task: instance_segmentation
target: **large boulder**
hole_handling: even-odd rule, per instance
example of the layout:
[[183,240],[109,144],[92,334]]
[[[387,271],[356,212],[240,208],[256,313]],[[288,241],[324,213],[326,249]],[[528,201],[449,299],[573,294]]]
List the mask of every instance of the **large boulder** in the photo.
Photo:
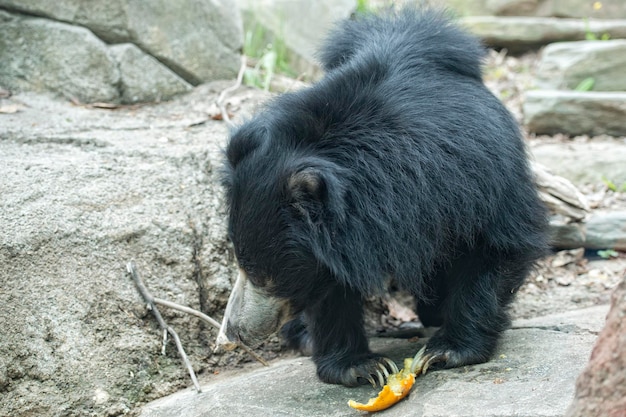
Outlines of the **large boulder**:
[[626,416],[626,274],[623,280],[613,293],[611,306],[604,329],[601,332],[591,354],[590,362],[577,380],[575,398],[567,412],[566,417],[621,417]]
[[39,18],[28,19],[12,18],[0,23],[0,84],[7,88],[21,90],[54,91],[66,97],[75,97],[83,101],[115,101],[118,97],[117,84],[119,80],[117,64],[110,54],[107,46],[90,31],[84,28]]
[[[136,101],[114,91],[118,76],[115,60],[106,51],[107,44],[132,43],[146,56],[139,59],[138,51],[133,52],[133,61],[141,68],[150,68],[144,77],[169,74],[151,83],[147,79],[147,91],[135,96],[170,98],[172,91],[178,93],[189,89],[178,80],[169,89],[154,93],[155,86],[163,86],[171,82],[173,73],[186,82],[193,85],[213,80],[234,78],[240,67],[240,55],[243,42],[243,30],[239,12],[232,0],[184,0],[175,2],[163,0],[96,0],[87,2],[76,0],[53,2],[38,0],[0,0],[0,60],[10,63],[11,71],[0,69],[0,83],[9,88],[61,91],[66,91],[84,101]],[[86,90],[80,84],[82,79],[93,77],[93,86]],[[67,79],[75,75],[78,85],[65,89]],[[106,93],[91,94],[91,90],[99,89],[104,81]],[[104,65],[94,64],[93,59],[109,61]],[[26,16],[42,16],[34,22]],[[126,53],[123,65],[127,67],[129,57]],[[97,58],[93,49],[102,51]],[[32,27],[35,23],[39,26],[34,31]],[[12,13],[2,12],[3,7]],[[73,91],[84,91],[80,95]]]
[[551,245],[556,248],[561,249],[573,249],[583,247],[587,249],[597,250],[604,249],[612,249],[622,251],[626,251],[626,212],[622,211],[595,211],[585,221],[579,222],[565,222],[560,217],[556,216],[551,219]]
[[119,91],[121,101],[125,103],[148,102],[160,101],[191,90],[192,86],[168,68],[162,65],[153,57],[145,54],[135,45],[127,43],[110,46],[112,55],[118,63],[120,76]]
[[[0,416],[120,416],[143,403],[192,384],[170,338],[164,355],[160,353],[162,334],[124,269],[126,262],[133,259],[153,295],[196,308],[219,319],[227,299],[233,271],[217,174],[227,130],[224,123],[207,119],[206,108],[229,83],[203,86],[177,100],[159,105],[113,111],[84,108],[31,93],[14,95],[7,103],[22,109],[14,114],[0,114],[0,187],[2,195],[0,247]],[[202,326],[195,318],[162,308],[163,317],[177,331],[197,373],[212,374],[220,357],[211,354],[216,331]]]
[[622,18],[626,18],[626,4],[621,0],[606,0],[595,2],[586,0],[464,0],[440,0],[440,2],[451,7],[460,14],[469,16],[478,15],[515,16],[556,17],[577,18]]
[[612,39],[621,38],[626,38],[626,20],[622,19],[604,20],[595,19],[586,21],[582,19],[548,18],[542,17],[520,17],[466,16],[459,21],[488,45],[499,48],[506,48],[511,52],[516,53],[538,48],[549,43],[563,41],[585,40],[591,33],[599,38],[605,34]]
[[523,108],[525,124],[529,131],[541,134],[550,134],[563,133],[573,135],[596,135],[605,134],[617,136],[626,135],[626,92],[584,92],[564,90],[535,90],[526,92]]
[[604,179],[608,179],[618,186],[626,183],[626,144],[623,140],[606,138],[606,139],[595,138],[587,141],[578,141],[572,140],[565,143],[550,141],[536,141],[530,149],[534,160],[550,168],[552,172],[567,179],[576,185],[593,184],[602,184]]
[[232,0],[184,0],[178,1],[156,0],[95,0],[87,2],[76,0],[65,0],[53,2],[42,0],[0,0],[0,7],[38,15],[86,27],[93,31],[97,36],[110,43],[132,42],[169,66],[188,81],[194,84],[224,78],[231,78],[235,76],[240,66],[239,54],[243,43],[242,26],[238,9]]
[[160,0],[127,0],[127,12],[129,40],[154,56],[192,84],[221,79],[235,78],[241,65],[240,55],[243,44],[243,32],[241,20],[236,4],[231,0],[184,0],[180,1]]
[[548,45],[542,51],[536,74],[536,82],[541,88],[556,89],[575,89],[584,79],[593,79],[592,90],[597,91],[626,91],[626,39],[617,39],[604,41],[599,40],[571,42],[561,42]]

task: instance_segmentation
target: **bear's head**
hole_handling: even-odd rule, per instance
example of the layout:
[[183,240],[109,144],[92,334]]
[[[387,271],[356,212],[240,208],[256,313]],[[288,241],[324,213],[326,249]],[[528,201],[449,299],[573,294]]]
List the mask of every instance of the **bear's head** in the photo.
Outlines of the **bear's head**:
[[327,252],[332,250],[333,232],[345,218],[344,196],[345,190],[341,180],[342,169],[331,161],[277,137],[280,133],[262,126],[253,120],[234,133],[227,147],[223,175],[223,181],[229,213],[228,224],[229,236],[233,243],[239,268],[239,276],[231,292],[217,344],[223,345],[239,341],[252,346],[256,344],[306,307],[321,299],[332,283],[332,267],[327,262]]

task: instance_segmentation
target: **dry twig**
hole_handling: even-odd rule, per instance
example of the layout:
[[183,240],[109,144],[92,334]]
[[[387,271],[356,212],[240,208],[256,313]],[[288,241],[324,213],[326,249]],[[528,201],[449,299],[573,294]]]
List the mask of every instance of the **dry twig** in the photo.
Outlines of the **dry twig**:
[[[215,320],[209,316],[197,310],[169,301],[154,297],[153,300],[155,304],[161,305],[186,313],[190,314],[200,319],[214,327],[218,329],[221,327],[220,323]],[[265,366],[269,366],[269,363],[243,343],[240,342],[236,344],[249,354],[255,359],[259,362]]]
[[156,306],[155,298],[150,294],[136,269],[134,261],[130,261],[127,265],[127,271],[131,276],[138,290],[148,305],[164,333],[163,349],[164,351],[167,336],[167,332],[171,335],[175,342],[181,358],[186,366],[197,392],[200,393],[201,389],[191,364],[185,352],[181,342],[177,334],[174,329],[167,325]]
[[243,78],[247,65],[247,59],[245,55],[241,55],[241,66],[237,78],[236,83],[230,87],[223,90],[216,101],[216,105],[220,110],[222,118],[228,125],[232,127],[233,125],[228,114],[224,101],[228,94],[236,90],[241,86]]
[[158,298],[154,297],[153,299],[154,303],[168,307],[185,313],[190,314],[200,319],[214,327],[218,329],[220,328],[221,324],[209,316],[199,311],[186,306],[181,305],[173,302]]

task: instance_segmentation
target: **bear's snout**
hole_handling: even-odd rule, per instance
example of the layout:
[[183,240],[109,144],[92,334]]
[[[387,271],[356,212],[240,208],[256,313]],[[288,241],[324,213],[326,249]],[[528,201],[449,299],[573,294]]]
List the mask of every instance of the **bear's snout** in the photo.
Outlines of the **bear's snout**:
[[246,272],[240,268],[238,277],[230,295],[220,330],[216,341],[217,345],[231,350],[240,342],[252,347],[262,342],[268,336],[279,328],[286,320],[290,309],[288,301],[269,296],[261,290],[257,288],[248,280]]

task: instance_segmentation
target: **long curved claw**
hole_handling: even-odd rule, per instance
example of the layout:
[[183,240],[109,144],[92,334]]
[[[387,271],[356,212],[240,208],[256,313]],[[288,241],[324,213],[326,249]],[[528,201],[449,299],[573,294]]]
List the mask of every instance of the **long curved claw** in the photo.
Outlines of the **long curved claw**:
[[436,356],[426,355],[426,358],[428,358],[422,368],[422,374],[425,374],[432,363],[435,363],[440,361],[442,359],[440,359]]
[[383,376],[381,372],[377,370],[376,373],[377,378],[378,376],[378,380],[379,384],[381,387],[385,385],[386,380]]
[[414,358],[411,366],[411,370],[416,376],[420,374],[425,374],[432,364],[442,362],[446,363],[449,359],[449,352],[442,352],[444,353],[434,352],[426,353],[426,346],[423,346],[417,353]]
[[388,369],[387,368],[387,367],[382,364],[380,364],[379,362],[378,367],[383,373],[386,380],[388,378],[390,374]]
[[376,388],[376,383],[373,377],[373,375],[369,375],[366,379],[372,386],[372,387]]
[[399,371],[399,370],[396,364],[391,360],[387,358],[383,358],[384,362],[388,365],[390,370],[393,371],[390,373],[398,373]]
[[411,373],[417,374],[425,373],[424,364],[429,360],[429,355],[425,355],[426,345],[417,352],[413,359],[411,367]]

